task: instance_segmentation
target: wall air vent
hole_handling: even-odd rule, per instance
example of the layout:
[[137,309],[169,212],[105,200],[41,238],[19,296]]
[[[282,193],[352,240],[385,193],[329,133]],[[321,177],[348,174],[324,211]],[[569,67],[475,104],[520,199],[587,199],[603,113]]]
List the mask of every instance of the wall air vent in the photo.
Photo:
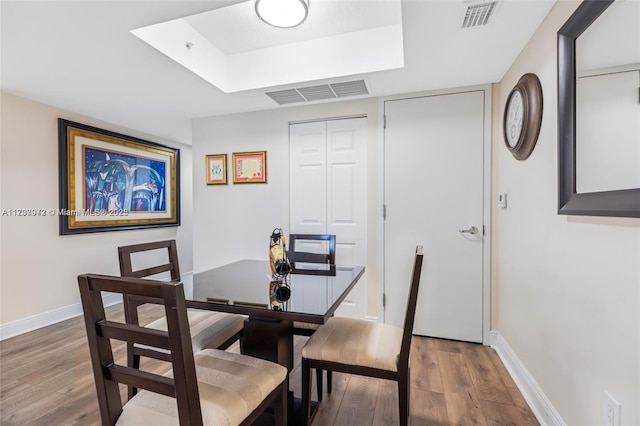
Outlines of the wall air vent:
[[280,105],[295,103],[316,101],[354,96],[366,95],[370,94],[364,80],[353,81],[336,83],[302,87],[270,92],[266,92],[266,95]]
[[462,26],[462,28],[470,28],[487,25],[496,8],[498,1],[475,1],[473,2],[468,2],[466,11]]

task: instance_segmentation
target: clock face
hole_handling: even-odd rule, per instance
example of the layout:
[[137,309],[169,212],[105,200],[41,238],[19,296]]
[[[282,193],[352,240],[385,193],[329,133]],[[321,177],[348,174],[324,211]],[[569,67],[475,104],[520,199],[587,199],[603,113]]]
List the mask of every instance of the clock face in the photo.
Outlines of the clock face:
[[515,147],[520,137],[522,129],[524,108],[522,95],[519,90],[514,90],[509,100],[505,123],[505,135],[508,143],[511,148]]

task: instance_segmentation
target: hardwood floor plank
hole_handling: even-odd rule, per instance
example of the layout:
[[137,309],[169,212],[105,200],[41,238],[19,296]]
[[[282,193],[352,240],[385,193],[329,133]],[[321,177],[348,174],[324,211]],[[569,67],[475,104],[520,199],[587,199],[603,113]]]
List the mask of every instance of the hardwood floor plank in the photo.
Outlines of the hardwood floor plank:
[[508,389],[501,378],[487,352],[488,348],[478,344],[476,345],[467,345],[463,347],[462,351],[471,379],[480,399],[500,403],[513,405],[514,402]]
[[317,413],[312,423],[313,426],[337,425],[336,418],[340,409],[347,388],[352,375],[335,372],[333,374],[333,386],[331,394],[327,394],[326,390]]
[[474,389],[470,388],[456,392],[445,392],[444,396],[449,420],[451,425],[488,425],[481,407],[480,401]]
[[457,353],[461,353],[461,347],[466,343],[457,341],[444,339],[430,339],[438,351],[450,352]]
[[423,425],[428,426],[446,426],[450,424],[444,394],[416,388],[411,388],[410,406],[411,426]]
[[502,404],[490,401],[481,401],[482,411],[489,424],[494,425],[517,426],[527,426],[538,425],[537,421],[526,416],[525,417],[518,406]]
[[350,379],[337,415],[334,424],[341,425],[372,425],[375,407],[380,380],[364,377],[352,375]]
[[473,389],[473,384],[471,378],[467,369],[465,359],[461,352],[448,352],[438,351],[437,354],[438,364],[440,368],[444,393],[451,392],[456,392],[467,389]]
[[508,371],[502,362],[496,351],[492,348],[488,348],[488,354],[496,370],[502,379],[505,386],[509,388],[513,388],[517,389],[516,385]]
[[443,393],[442,379],[438,362],[437,351],[433,348],[435,345],[427,343],[433,341],[433,339],[414,338],[412,339],[411,356],[411,386],[429,391]]
[[398,390],[396,382],[387,380],[380,380],[379,383],[378,393],[375,404],[375,410],[372,425],[379,426],[386,426],[396,424],[398,423],[399,414],[398,397]]

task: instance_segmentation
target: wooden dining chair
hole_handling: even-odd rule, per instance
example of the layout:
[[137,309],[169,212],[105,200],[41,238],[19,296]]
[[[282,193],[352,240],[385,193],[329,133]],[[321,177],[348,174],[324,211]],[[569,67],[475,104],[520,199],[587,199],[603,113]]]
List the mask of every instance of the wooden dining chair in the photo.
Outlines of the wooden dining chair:
[[[120,274],[124,277],[145,278],[168,272],[172,281],[181,281],[176,243],[174,239],[119,247]],[[242,336],[245,317],[226,313],[193,309],[187,309],[194,353],[204,348],[221,349],[226,349]],[[171,361],[170,355],[165,351],[155,347],[151,347],[139,344],[129,343],[127,347],[128,366],[139,369],[141,356],[167,361]],[[134,270],[132,264],[133,254],[153,251],[166,251],[169,260],[165,263],[142,269]],[[135,296],[128,296],[123,298],[124,310],[127,323],[138,325],[138,307],[144,304],[158,302],[145,297]],[[167,330],[166,319],[162,317],[150,323],[147,327],[163,330]],[[137,392],[134,386],[128,393],[130,398]],[[160,255],[164,253],[150,253],[154,255]]]
[[[335,265],[336,236],[333,234],[289,234],[289,247],[288,256],[293,265],[295,270],[297,262],[304,263],[311,263]],[[294,335],[310,336],[319,328],[318,324],[307,323],[294,321],[293,328]],[[322,401],[323,395],[323,387],[322,370],[317,368],[316,372],[318,401]],[[313,252],[305,251],[303,245],[304,241],[314,242],[320,246],[324,245],[323,249]],[[328,386],[331,379],[330,372],[327,376]],[[324,253],[319,252],[324,251]]]
[[[190,334],[183,284],[179,283],[86,274],[78,277],[79,287],[102,425],[180,425],[184,426],[213,425],[250,425],[257,419],[269,404],[274,404],[274,412],[277,425],[285,425],[287,414],[288,374],[286,368],[273,362],[215,349],[206,349],[194,355]],[[101,292],[119,293],[125,296],[153,298],[163,305],[167,331],[106,319]],[[170,353],[172,370],[161,375],[118,364],[113,351],[112,340],[161,348]],[[123,405],[119,388],[120,383],[141,390]]]
[[[409,356],[423,259],[422,246],[417,246],[415,256],[404,326],[401,328],[386,324],[356,319],[336,317],[331,318],[314,333],[302,349],[302,387],[304,424],[308,424],[310,414],[311,368],[323,369],[329,372],[335,371],[397,381],[398,385],[399,411],[399,424],[403,426],[408,424],[409,414]],[[330,381],[327,385],[329,394],[331,390]]]
[[[290,262],[319,263],[335,265],[336,236],[332,234],[289,234],[289,249],[288,254]],[[316,244],[321,245],[325,241],[327,242],[327,246],[323,253],[319,251],[313,252],[303,250],[305,249],[300,249],[301,242],[308,241],[316,242]]]

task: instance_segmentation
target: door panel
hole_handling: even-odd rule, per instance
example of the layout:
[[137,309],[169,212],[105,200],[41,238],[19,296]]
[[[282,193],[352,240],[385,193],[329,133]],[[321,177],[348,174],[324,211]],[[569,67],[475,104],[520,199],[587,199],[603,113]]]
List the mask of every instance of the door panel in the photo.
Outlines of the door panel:
[[326,182],[327,178],[326,159],[326,122],[319,122],[290,125],[290,139],[296,143],[290,143],[290,178],[291,200],[296,200],[295,205],[291,206],[290,228],[292,233],[300,233],[321,234],[326,233],[326,199],[327,187]]
[[[290,125],[291,198],[291,216],[290,233],[336,234],[336,263],[346,265],[366,265],[366,206],[367,194],[366,165],[367,151],[365,130],[366,118],[357,118],[307,123]],[[366,314],[366,273],[338,310],[336,315],[364,318]],[[318,247],[309,246],[309,251],[316,251]]]
[[[385,270],[386,322],[402,327],[406,307],[411,268],[412,253],[418,243],[423,245],[425,255],[414,330],[415,334],[477,342],[482,342],[483,298],[483,210],[484,94],[482,90],[462,93],[423,97],[385,102],[386,127],[384,144],[385,166],[384,202],[386,207],[385,234]],[[476,234],[458,232],[473,226],[479,230]]]

